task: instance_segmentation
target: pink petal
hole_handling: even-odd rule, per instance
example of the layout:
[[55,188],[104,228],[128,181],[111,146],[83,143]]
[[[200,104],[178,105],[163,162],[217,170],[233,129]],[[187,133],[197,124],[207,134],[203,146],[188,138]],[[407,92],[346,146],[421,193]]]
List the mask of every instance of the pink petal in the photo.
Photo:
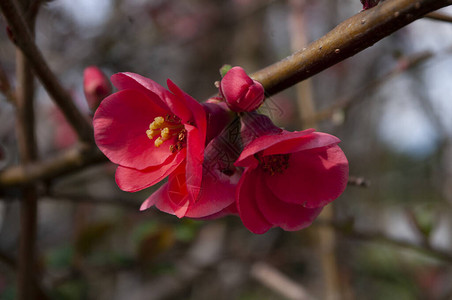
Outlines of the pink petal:
[[204,220],[211,220],[216,219],[230,215],[238,215],[238,212],[237,207],[235,202],[232,203],[232,204],[220,211],[214,214],[203,217],[197,219]]
[[257,186],[260,184],[257,180],[256,172],[259,170],[253,170],[250,168],[244,172],[238,184],[237,191],[237,206],[239,213],[241,219],[244,225],[252,232],[258,234],[262,234],[272,228],[272,224],[268,222],[258,209],[256,201],[255,188]]
[[189,203],[189,198],[187,190],[186,178],[185,169],[186,168],[185,164],[181,164],[169,177],[168,182],[168,196],[167,200],[169,200],[169,204],[177,216],[180,218],[184,216],[188,207]]
[[146,132],[149,128],[149,124],[157,117],[168,113],[155,104],[156,98],[151,98],[140,92],[135,90],[124,90],[111,95],[102,101],[95,114],[93,121],[96,143],[100,150],[114,163],[131,168],[142,170],[152,166],[160,165],[172,155],[169,149],[170,140],[166,141],[159,147],[154,147],[154,141],[147,137]]
[[[149,197],[145,202],[147,203],[146,206],[142,205],[142,207],[150,207],[153,203],[160,210],[169,214],[173,214],[180,218],[184,217],[188,207],[189,203],[186,191],[184,192],[180,190],[180,186],[184,183],[177,181],[181,179],[181,175],[175,178],[172,178]],[[175,188],[175,185],[179,185],[179,187]]]
[[150,94],[155,94],[159,100],[155,103],[163,108],[163,109],[168,110],[168,99],[171,95],[168,90],[163,87],[154,81],[148,78],[142,76],[138,74],[127,72],[122,73],[118,73],[111,76],[111,80],[115,87],[119,90],[125,90],[127,89],[138,90],[142,92],[151,97]]
[[204,142],[207,129],[206,113],[202,105],[189,95],[182,90],[175,84],[171,80],[167,79],[167,84],[170,91],[179,99],[184,99],[183,103],[188,109],[190,113],[187,113],[186,120],[178,115],[182,119],[183,123],[187,123],[189,121],[193,121],[196,123],[191,125],[193,125],[199,129],[201,133],[200,137]]
[[253,80],[247,75],[243,68],[239,67],[232,67],[226,74],[223,78],[220,83],[220,90],[222,94],[225,98],[233,100],[234,102],[243,97],[248,90],[249,86],[253,84]]
[[162,180],[174,171],[183,161],[185,157],[185,151],[180,151],[174,156],[169,157],[162,165],[150,167],[142,170],[133,169],[121,166],[117,167],[115,176],[117,185],[121,190],[129,192],[135,192],[149,187],[157,183]]
[[185,125],[185,129],[187,130],[187,158],[186,173],[187,189],[191,199],[197,199],[201,185],[202,177],[202,166],[204,158],[204,141],[201,140],[200,133],[198,129],[190,125]]
[[[197,200],[191,204],[187,212],[186,217],[199,218],[213,215],[221,211],[235,202],[236,187],[240,177],[240,173],[237,173],[232,176],[228,176],[217,170],[204,170],[202,186]],[[230,212],[228,211],[224,213]]]
[[[332,135],[320,132],[312,132],[310,134],[284,140],[264,150],[263,155],[281,154],[292,153],[312,149],[331,146],[340,142],[340,139]],[[286,131],[287,135],[292,135],[292,133]]]
[[289,159],[289,167],[281,174],[277,173],[272,176],[268,173],[265,173],[265,181],[272,192],[280,199],[286,202],[304,206],[307,208],[313,208],[322,207],[337,198],[344,190],[347,184],[348,176],[348,161],[339,146],[335,145],[334,146],[292,153]]
[[139,210],[144,210],[154,205],[160,210],[169,214],[175,215],[180,218],[184,216],[188,207],[188,201],[184,203],[179,203],[179,205],[173,202],[171,195],[172,193],[170,189],[170,183],[166,183],[163,185],[148,198],[144,201]]
[[320,213],[323,208],[316,208],[312,209],[303,207],[303,206],[285,202],[276,197],[268,187],[263,183],[265,181],[260,178],[259,182],[263,182],[256,187],[256,199],[257,205],[260,211],[267,220],[274,225],[280,227],[285,230],[294,231],[302,229],[309,226]]
[[314,132],[314,129],[308,129],[303,131],[297,132],[292,132],[284,131],[280,134],[264,135],[257,138],[250,142],[244,149],[237,160],[235,165],[245,167],[248,165],[247,159],[257,153],[271,147],[271,146],[276,145],[281,142],[293,139],[297,140]]
[[[140,207],[140,211],[143,211],[149,208],[154,205],[162,199],[164,198],[164,196],[167,192],[168,183],[165,183],[156,191],[152,193],[152,195],[145,200]],[[175,214],[173,213],[172,213],[170,214]]]

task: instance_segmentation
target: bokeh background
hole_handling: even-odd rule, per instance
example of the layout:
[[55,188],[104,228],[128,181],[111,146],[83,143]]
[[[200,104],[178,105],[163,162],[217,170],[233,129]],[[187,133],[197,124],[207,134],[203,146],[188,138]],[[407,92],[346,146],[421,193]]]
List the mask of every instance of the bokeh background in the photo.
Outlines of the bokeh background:
[[[294,131],[311,126],[338,136],[350,163],[350,173],[360,184],[350,184],[342,196],[334,202],[335,219],[331,222],[316,221],[310,228],[295,233],[274,229],[263,235],[249,233],[236,216],[208,221],[179,219],[153,209],[138,212],[139,205],[155,188],[132,194],[120,191],[114,181],[114,165],[106,163],[40,185],[38,244],[39,279],[52,299],[268,299],[286,299],[290,287],[302,288],[317,299],[325,299],[333,294],[339,299],[452,299],[452,260],[440,254],[452,252],[452,24],[424,18],[391,35],[370,48],[292,88],[268,98],[261,110],[281,126]],[[52,69],[71,93],[81,109],[89,115],[82,85],[84,67],[96,64],[108,75],[124,71],[139,73],[164,85],[168,77],[201,102],[217,92],[213,82],[220,79],[219,68],[224,64],[239,65],[251,73],[279,60],[325,34],[343,20],[359,12],[362,7],[358,0],[269,1],[265,0],[154,0],[53,0],[41,8],[36,24],[36,40]],[[18,247],[19,223],[19,199],[16,193],[9,191],[0,195],[0,299],[15,299],[15,268],[4,257],[15,257]],[[39,158],[48,158],[75,145],[75,136],[43,88],[37,83],[36,103]],[[0,169],[18,163],[13,106],[0,94]],[[319,228],[333,228],[338,290],[330,291],[324,267],[325,253],[319,242]],[[0,64],[14,85],[15,49],[4,30],[0,31]],[[312,100],[317,120],[307,119],[302,107]],[[274,278],[275,274],[284,275],[282,283]],[[7,24],[3,18],[0,24],[3,30]],[[280,292],[272,283],[284,289]]]

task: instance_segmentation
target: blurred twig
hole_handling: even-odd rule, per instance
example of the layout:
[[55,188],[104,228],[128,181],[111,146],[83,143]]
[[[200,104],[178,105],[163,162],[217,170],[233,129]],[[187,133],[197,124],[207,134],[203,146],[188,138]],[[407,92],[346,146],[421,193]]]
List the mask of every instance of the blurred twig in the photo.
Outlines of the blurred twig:
[[[24,300],[33,299],[37,299],[37,282],[39,277],[37,273],[36,263],[37,251],[36,247],[37,231],[38,222],[37,221],[37,190],[35,185],[31,184],[22,187],[22,201],[20,207],[20,231],[17,276],[17,291],[18,299]],[[22,51],[16,48],[16,75],[17,79],[16,102],[16,118],[17,137],[19,148],[21,163],[26,165],[37,160],[37,146],[35,130],[34,95],[34,77],[28,60],[25,56]],[[38,9],[36,8],[33,13],[27,14],[26,25],[31,34],[30,38],[34,38],[34,26]],[[24,0],[20,2],[23,12],[27,12],[30,6],[28,1]],[[22,12],[18,8],[19,15]]]
[[433,257],[452,264],[452,253],[442,250],[430,245],[419,245],[415,243],[405,240],[388,236],[384,233],[379,231],[360,231],[355,228],[352,223],[346,222],[326,222],[322,220],[318,220],[312,224],[315,226],[328,226],[333,228],[340,233],[355,239],[367,241],[372,241],[379,242],[395,246],[409,249],[428,256]]
[[[341,286],[339,273],[336,256],[336,236],[333,229],[326,227],[318,228],[318,244],[323,278],[325,286],[324,293],[324,298],[329,300],[341,298]],[[306,14],[306,1],[293,0],[288,2],[290,11],[289,18],[291,46],[293,52],[304,47],[308,44],[305,18]],[[296,85],[297,99],[301,123],[303,128],[317,128],[318,125],[314,118],[316,111],[313,98],[312,86],[311,79],[300,82]],[[331,204],[324,208],[319,218],[329,221],[334,220],[334,206]],[[292,299],[305,299],[305,297],[300,298],[291,298]]]
[[349,176],[348,183],[348,185],[350,185],[362,187],[368,187],[370,186],[370,182],[364,178],[363,177]]
[[282,295],[286,298],[292,300],[308,300],[313,299],[302,286],[292,280],[278,270],[274,268],[266,263],[262,262],[257,262],[252,265],[251,270],[251,275],[257,280],[266,286],[273,290]]
[[85,142],[93,142],[93,132],[92,127],[76,106],[68,93],[50,69],[44,58],[33,40],[31,31],[27,27],[24,17],[20,14],[16,3],[12,0],[1,0],[0,7],[8,23],[13,35],[13,39],[17,45],[22,51],[27,58],[36,75],[40,80],[47,91],[64,114],[69,122],[77,133],[80,139]]
[[278,62],[252,74],[253,78],[261,82],[264,86],[267,94],[272,95],[277,93],[328,68],[333,65],[373,45],[378,41],[414,21],[435,10],[452,4],[452,0],[421,0],[417,1],[407,0],[382,1],[377,7],[363,11],[341,23],[328,33],[305,48]]
[[106,162],[107,158],[97,148],[85,146],[78,146],[49,159],[26,165],[14,166],[6,169],[0,173],[0,187],[11,187],[24,185],[33,182],[41,180],[49,180],[96,164],[102,162]]
[[319,122],[331,118],[337,111],[346,109],[358,101],[364,99],[363,95],[371,92],[378,88],[396,76],[408,70],[418,66],[420,64],[433,57],[433,53],[428,51],[420,53],[407,57],[401,58],[395,68],[391,70],[379,78],[370,82],[355,90],[350,94],[335,100],[332,105],[319,111],[313,116],[313,120],[305,120],[312,122],[316,121]]
[[0,66],[0,92],[2,92],[10,103],[15,104],[16,102],[14,91],[12,89],[7,75],[1,65]]

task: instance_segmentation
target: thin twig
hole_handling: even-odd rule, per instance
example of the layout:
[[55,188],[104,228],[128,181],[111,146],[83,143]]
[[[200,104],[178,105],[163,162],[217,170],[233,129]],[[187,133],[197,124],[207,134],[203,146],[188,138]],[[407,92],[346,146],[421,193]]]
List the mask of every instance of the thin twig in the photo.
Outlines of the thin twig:
[[40,51],[33,40],[32,35],[26,24],[24,17],[20,14],[16,3],[12,0],[1,0],[0,6],[12,32],[13,38],[17,45],[22,51],[27,58],[36,75],[52,98],[61,110],[82,141],[86,142],[93,143],[93,133],[92,126],[75,105],[66,89],[62,86],[47,64]]
[[12,88],[8,79],[8,77],[2,66],[0,64],[0,92],[2,92],[5,96],[7,101],[8,101],[13,104],[17,103],[16,102],[15,98],[15,94]]
[[[20,207],[20,230],[17,277],[17,291],[18,299],[22,300],[33,299],[37,299],[37,281],[40,276],[37,276],[36,259],[37,211],[37,190],[35,185],[28,185],[23,187],[22,192],[22,201]],[[17,134],[21,163],[26,165],[37,160],[37,147],[35,131],[34,96],[34,77],[28,61],[21,50],[16,49],[16,65],[17,89],[16,96]],[[32,14],[27,20],[28,29],[34,36],[34,25],[37,14]],[[28,8],[27,1],[21,1],[23,11],[27,11]]]
[[308,300],[313,299],[308,293],[305,288],[300,285],[276,269],[264,262],[255,262],[251,268],[251,275],[257,280],[266,286],[280,294],[286,298],[292,300]]
[[355,239],[368,241],[379,242],[394,246],[400,247],[412,250],[425,255],[439,259],[452,264],[452,253],[437,248],[433,246],[427,245],[419,245],[415,243],[405,240],[388,236],[382,232],[376,231],[360,231],[353,227],[353,224],[346,222],[327,222],[320,220],[318,220],[313,223],[314,226],[328,226],[333,228],[337,231],[344,235]]
[[48,159],[24,166],[22,165],[11,167],[0,173],[0,187],[9,187],[20,186],[41,180],[50,180],[66,174],[68,174],[102,162],[106,162],[107,158],[95,147],[78,146],[54,157]]
[[391,70],[379,78],[368,83],[353,91],[352,94],[341,97],[335,101],[332,105],[319,111],[313,116],[313,120],[305,120],[308,121],[322,121],[331,118],[337,111],[346,109],[358,101],[365,99],[364,94],[368,94],[375,90],[396,76],[419,65],[429,59],[433,57],[433,53],[427,51],[407,57],[401,58],[395,68]]
[[428,13],[452,4],[452,0],[394,0],[383,2],[371,9],[363,11],[341,23],[328,33],[305,48],[278,62],[252,74],[253,78],[261,82],[265,88],[267,94],[273,95],[328,68],[337,63],[371,46],[380,40]]

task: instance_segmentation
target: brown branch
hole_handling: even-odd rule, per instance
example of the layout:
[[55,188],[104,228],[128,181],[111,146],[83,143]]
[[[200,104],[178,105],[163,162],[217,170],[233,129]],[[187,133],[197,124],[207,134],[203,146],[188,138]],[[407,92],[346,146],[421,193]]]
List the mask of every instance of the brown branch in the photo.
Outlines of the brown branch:
[[0,187],[10,187],[19,186],[42,180],[50,180],[85,168],[101,162],[106,162],[107,159],[96,147],[80,146],[69,150],[55,157],[50,158],[46,160],[26,165],[27,166],[22,165],[11,167],[0,173]]
[[438,12],[434,12],[427,14],[425,17],[433,20],[447,22],[452,23],[452,16],[450,15]]
[[452,4],[452,0],[393,0],[381,2],[378,6],[360,13],[344,21],[323,37],[312,43],[305,48],[280,61],[253,74],[253,78],[261,82],[269,95],[275,94],[326,69],[339,62],[371,46],[380,40],[416,20],[433,11]]
[[11,87],[8,77],[5,71],[1,65],[0,66],[0,92],[2,92],[5,96],[7,101],[8,101],[13,104],[17,103],[16,102],[15,98],[15,94]]
[[17,45],[22,51],[27,58],[36,75],[39,79],[49,94],[61,110],[82,141],[92,143],[93,141],[93,131],[91,125],[75,105],[66,89],[60,83],[47,64],[40,51],[33,40],[32,35],[26,24],[24,18],[20,13],[15,1],[11,0],[1,0],[0,7],[8,23],[13,35],[13,39]]
[[[22,192],[22,201],[20,207],[20,229],[18,259],[17,280],[17,285],[18,299],[24,300],[29,299],[36,299],[37,291],[36,286],[37,278],[36,257],[37,211],[37,191],[35,185],[28,185],[23,187]],[[17,80],[16,103],[16,119],[17,137],[19,148],[21,163],[26,165],[37,160],[37,147],[35,131],[34,96],[34,77],[28,61],[22,51],[16,48],[16,74]],[[36,14],[32,14],[27,20],[27,26],[31,33],[34,34],[34,26]],[[28,8],[27,1],[21,1],[23,12]]]

